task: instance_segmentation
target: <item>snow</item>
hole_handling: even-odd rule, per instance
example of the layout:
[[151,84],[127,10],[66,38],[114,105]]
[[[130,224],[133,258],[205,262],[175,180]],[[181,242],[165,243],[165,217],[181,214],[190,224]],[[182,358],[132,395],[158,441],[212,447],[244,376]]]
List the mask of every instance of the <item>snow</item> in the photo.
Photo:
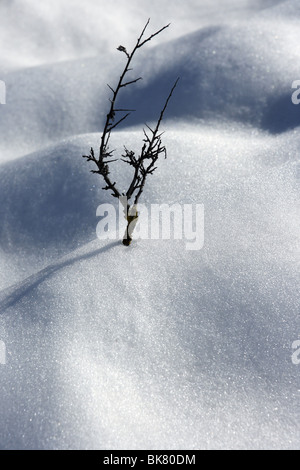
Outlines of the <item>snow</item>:
[[[188,0],[183,3],[152,0],[116,1],[114,10],[102,1],[22,0],[0,2],[0,38],[7,46],[0,51],[0,79],[6,81],[6,105],[0,105],[0,342],[5,345],[6,362],[0,361],[0,449],[300,449],[299,366],[292,362],[293,344],[300,336],[299,305],[300,240],[299,235],[300,107],[291,104],[292,82],[299,79],[299,1]],[[134,73],[144,79],[124,92],[122,103],[138,109],[112,138],[116,154],[124,146],[138,150],[142,145],[144,121],[150,124],[159,113],[161,104],[176,78],[181,76],[162,126],[169,158],[161,160],[154,175],[147,181],[141,202],[149,204],[204,204],[204,247],[198,251],[187,251],[184,240],[138,240],[126,248],[117,240],[98,240],[96,234],[98,204],[116,202],[102,189],[103,183],[81,156],[98,145],[110,94],[106,84],[116,81],[125,57],[115,49],[120,43],[130,48],[149,16],[151,33],[170,21],[171,26],[142,50],[134,63]],[[122,189],[128,186],[128,169],[120,162],[113,165],[112,174]]]

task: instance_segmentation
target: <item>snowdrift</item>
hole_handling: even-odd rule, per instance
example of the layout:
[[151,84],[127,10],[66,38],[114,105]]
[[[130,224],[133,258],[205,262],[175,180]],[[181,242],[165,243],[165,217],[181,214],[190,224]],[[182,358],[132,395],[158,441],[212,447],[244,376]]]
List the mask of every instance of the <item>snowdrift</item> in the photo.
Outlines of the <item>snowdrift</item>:
[[[51,1],[51,9],[36,0],[0,3],[0,36],[8,45],[1,52],[1,77],[7,84],[7,104],[0,107],[0,339],[6,346],[6,364],[0,364],[0,449],[290,449],[299,448],[299,367],[291,361],[293,341],[299,336],[299,226],[300,110],[291,101],[291,83],[298,78],[299,8],[298,1],[254,2],[227,0],[215,2],[188,0],[184,5],[152,1],[153,23],[161,25],[161,12],[178,27],[138,56],[133,73],[145,77],[132,90],[126,88],[121,103],[138,109],[111,140],[118,156],[125,146],[138,152],[142,145],[142,126],[155,120],[175,78],[181,77],[162,125],[169,158],[160,161],[154,175],[147,182],[141,203],[204,204],[204,247],[198,251],[186,251],[185,240],[137,240],[128,249],[117,240],[97,240],[97,205],[114,201],[81,155],[97,148],[110,94],[106,84],[117,78],[123,63],[122,53],[110,51],[120,43],[129,46],[144,23],[146,1],[118,2],[113,14],[99,1],[74,2],[71,10],[65,2]],[[121,190],[127,188],[131,169],[117,161],[110,169]]]
[[[172,201],[205,203],[205,247],[198,252],[186,252],[184,241],[138,241],[128,250],[118,241],[95,241],[54,262],[27,278],[2,290],[0,300],[1,322],[8,351],[8,362],[1,376],[3,426],[1,436],[2,448],[154,448],[160,445],[167,448],[270,447],[292,447],[297,445],[295,407],[298,399],[299,375],[291,360],[291,343],[298,326],[298,276],[299,248],[294,245],[300,234],[294,211],[300,205],[295,169],[298,160],[285,158],[286,142],[298,146],[299,138],[295,135],[277,138],[254,134],[250,143],[245,129],[228,136],[228,130],[198,130],[181,132],[176,128],[167,135],[170,158],[163,162],[145,195],[150,202]],[[74,246],[74,232],[81,243],[97,222],[95,211],[103,193],[95,190],[90,196],[91,182],[99,183],[78,160],[78,156],[97,136],[82,137],[40,155],[36,154],[19,160],[20,180],[15,182],[18,192],[6,189],[5,236],[2,231],[1,243],[7,250],[20,246],[27,255],[24,267],[33,262],[30,250],[41,257],[40,242],[49,254],[52,243],[62,252]],[[117,142],[138,141],[138,132],[120,132],[116,137]],[[3,178],[11,189],[12,164],[2,165]],[[38,184],[42,174],[48,175],[45,184]],[[232,157],[233,141],[240,151]],[[269,163],[263,152],[273,156]],[[31,220],[25,211],[29,205]],[[35,222],[44,227],[37,231]],[[13,427],[18,419],[18,431]],[[9,246],[6,239],[14,239]]]
[[[161,104],[166,98],[172,85],[177,77],[181,78],[175,97],[168,110],[168,118],[191,120],[198,118],[220,123],[231,120],[241,123],[246,123],[275,134],[295,128],[300,125],[299,109],[291,103],[292,83],[298,75],[298,46],[300,35],[298,26],[299,10],[295,2],[288,2],[290,6],[287,15],[282,14],[278,21],[278,14],[284,12],[277,7],[253,15],[250,19],[223,25],[213,24],[141,51],[133,65],[132,77],[142,76],[143,80],[133,87],[124,90],[120,103],[121,107],[137,108],[125,125],[142,124],[146,121],[155,120],[159,114]],[[1,144],[1,160],[15,158],[67,137],[88,132],[98,132],[104,121],[110,94],[106,84],[114,85],[122,70],[124,58],[116,49],[114,40],[111,47],[101,47],[96,57],[81,58],[11,71],[4,74],[7,90],[7,105],[2,107],[0,116]],[[164,32],[163,39],[168,35]]]

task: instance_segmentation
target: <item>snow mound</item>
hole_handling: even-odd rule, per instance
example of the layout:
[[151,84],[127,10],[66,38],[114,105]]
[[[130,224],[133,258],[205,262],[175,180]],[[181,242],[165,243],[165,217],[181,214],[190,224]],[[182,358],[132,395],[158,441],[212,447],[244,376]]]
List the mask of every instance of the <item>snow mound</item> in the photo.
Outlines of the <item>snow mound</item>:
[[[153,124],[176,77],[181,76],[162,123],[163,139],[169,156],[159,161],[154,175],[148,179],[141,199],[150,212],[150,204],[204,205],[204,225],[195,228],[205,240],[202,249],[188,251],[184,232],[182,240],[136,240],[127,248],[118,240],[97,240],[97,207],[103,203],[118,204],[103,187],[102,178],[89,172],[94,167],[83,159],[92,145],[97,153],[110,94],[107,83],[114,86],[126,57],[115,49],[121,44],[130,49],[149,16],[147,0],[115,1],[113,10],[103,0],[67,1],[1,0],[0,13],[0,79],[6,81],[6,104],[0,106],[0,392],[0,449],[299,449],[299,367],[292,360],[293,344],[299,335],[300,197],[299,186],[300,168],[299,107],[291,104],[292,82],[299,79],[299,0],[235,0],[168,2],[160,0],[151,1],[151,33],[170,21],[172,26],[139,52],[131,77],[141,76],[145,79],[125,88],[119,105],[137,109],[117,132],[112,132],[111,147],[119,158],[126,148],[139,152],[143,144],[143,123]],[[109,169],[121,192],[127,189],[131,177],[130,166],[115,161]]]
[[[297,328],[299,297],[296,290],[286,289],[282,282],[291,271],[275,275],[275,265],[272,278],[266,279],[254,269],[234,271],[222,262],[212,264],[207,251],[192,255],[184,251],[180,245],[141,242],[128,250],[118,243],[100,244],[96,242],[55,263],[6,292],[1,301],[2,319],[5,323],[5,338],[8,351],[8,362],[1,376],[2,399],[1,404],[2,427],[0,441],[3,448],[97,449],[102,448],[186,448],[288,448],[298,445],[296,405],[299,392],[299,377],[290,359],[290,339]],[[39,338],[38,344],[32,342],[32,337]]]
[[[184,10],[180,2],[164,2],[163,7],[160,0],[152,0],[150,10],[147,1],[133,0],[129,3],[122,0],[114,0],[114,8],[108,8],[105,0],[87,0],[83,3],[79,0],[72,0],[72,8],[69,3],[58,0],[52,0],[50,4],[38,2],[34,0],[2,0],[0,7],[0,33],[1,43],[5,46],[0,50],[1,68],[10,69],[35,66],[47,63],[51,63],[93,56],[109,48],[117,37],[123,42],[131,42],[150,15],[152,24],[160,26],[162,19],[162,8],[166,22],[171,22],[174,26],[169,33],[171,37],[177,37],[183,31],[191,31],[211,23],[213,17],[215,22],[224,21],[224,9],[226,13],[226,21],[233,21],[244,17],[256,11],[270,6],[270,0],[255,0],[255,5],[251,5],[248,0],[220,0],[216,3],[206,0],[201,0],[201,8],[198,0],[186,0]],[[271,0],[272,6],[281,0]],[[158,42],[165,40],[157,37]],[[23,41],[18,41],[21,35]]]
[[[189,131],[174,127],[165,135],[170,157],[163,161],[145,192],[145,202],[205,203],[205,245],[201,251],[186,251],[184,240],[137,241],[128,250],[118,241],[94,241],[55,261],[25,279],[2,290],[0,296],[2,340],[6,343],[8,360],[1,376],[1,406],[2,425],[0,440],[2,448],[72,449],[123,448],[290,448],[298,446],[296,411],[300,385],[297,367],[291,361],[291,345],[299,326],[299,226],[296,215],[299,210],[299,158],[293,150],[299,147],[299,138],[295,133],[274,138],[254,131],[249,141],[249,129],[202,129],[188,127]],[[97,223],[95,212],[98,202],[104,201],[102,193],[90,191],[92,179],[99,184],[97,177],[88,173],[88,166],[78,159],[86,147],[97,140],[97,135],[79,137],[61,146],[20,160],[20,174],[14,185],[20,192],[8,194],[4,216],[8,233],[13,236],[17,218],[20,224],[12,246],[20,244],[33,252],[38,249],[43,233],[45,245],[53,243],[65,250],[73,245],[76,220],[80,225],[80,240],[88,226]],[[138,134],[132,131],[116,133],[115,147],[136,145]],[[3,181],[7,181],[6,192],[15,176],[12,164],[2,165]],[[125,176],[117,166],[115,175],[125,184]],[[30,224],[25,211],[28,205],[32,206]],[[1,243],[6,241],[2,232]]]
[[[276,10],[270,9],[260,16],[252,15],[250,20],[241,20],[237,23],[210,25],[170,41],[168,33],[164,32],[164,42],[141,51],[137,56],[132,77],[142,76],[143,80],[134,86],[126,88],[120,100],[120,106],[138,110],[125,122],[126,126],[156,119],[174,81],[179,75],[181,79],[167,112],[169,118],[223,122],[231,120],[250,124],[273,133],[280,133],[299,126],[300,120],[299,109],[291,103],[292,83],[298,76],[298,58],[299,28],[296,20],[299,16],[297,7],[292,3],[294,15],[281,16],[275,31],[273,25]],[[114,40],[109,50],[102,48],[95,57],[84,58],[13,71],[3,76],[7,87],[7,105],[2,107],[0,116],[1,144],[1,161],[17,157],[69,136],[101,130],[108,109],[110,92],[106,84],[114,86],[124,65],[123,54],[115,50],[118,44]]]
[[[5,164],[0,167],[0,175],[1,211],[0,245],[7,251],[13,251],[17,248],[37,252],[61,246],[68,247],[73,250],[80,241],[91,238],[91,226],[94,234],[94,224],[97,202],[103,201],[104,193],[101,189],[103,185],[89,171],[92,167],[84,164],[80,147],[70,139],[67,143],[52,146],[47,149]],[[86,147],[82,146],[83,150],[88,153],[92,143],[97,143],[93,135],[89,140],[84,140]]]
[[[299,138],[297,134],[291,133],[274,139],[247,127],[219,127],[212,131],[209,127],[187,126],[183,123],[162,126],[168,132],[164,135],[169,157],[159,163],[159,169],[145,188],[144,199],[150,203],[196,202],[207,204],[210,211],[217,206],[222,207],[228,199],[232,209],[240,207],[234,199],[241,190],[244,194],[242,203],[252,204],[251,197],[259,197],[267,204],[272,204],[275,197],[292,210],[297,192]],[[104,183],[100,177],[89,172],[94,169],[92,163],[87,164],[81,156],[88,153],[92,146],[97,153],[101,134],[88,134],[73,138],[17,160],[3,164],[0,168],[0,195],[2,203],[0,210],[2,224],[0,230],[0,246],[7,251],[13,251],[20,246],[24,250],[37,252],[56,247],[71,250],[88,238],[95,237],[96,211],[99,204],[106,202],[115,203],[108,192],[102,190]],[[142,128],[135,128],[128,131],[118,132],[112,138],[111,144],[115,149],[115,157],[121,157],[125,146],[139,152],[143,142]],[[127,189],[132,176],[130,169],[122,162],[112,163],[112,176],[121,192]],[[283,186],[281,192],[277,182],[277,178]],[[259,185],[265,179],[265,184],[258,191]],[[253,134],[249,142],[249,132]]]
[[[144,80],[139,83],[139,91],[129,90],[123,104],[136,100],[141,109],[147,110],[147,115],[154,119],[159,113],[159,103],[164,101],[173,82],[179,75],[180,81],[176,90],[176,97],[169,105],[168,116],[192,120],[196,118],[222,122],[230,120],[244,123],[248,122],[257,127],[272,133],[278,133],[300,126],[300,110],[291,102],[292,84],[298,75],[298,61],[297,44],[300,40],[298,22],[293,18],[282,19],[274,33],[274,25],[268,16],[248,20],[237,24],[221,26],[219,25],[206,27],[154,49],[139,66],[143,73]],[[144,119],[139,114],[132,116],[136,123]]]

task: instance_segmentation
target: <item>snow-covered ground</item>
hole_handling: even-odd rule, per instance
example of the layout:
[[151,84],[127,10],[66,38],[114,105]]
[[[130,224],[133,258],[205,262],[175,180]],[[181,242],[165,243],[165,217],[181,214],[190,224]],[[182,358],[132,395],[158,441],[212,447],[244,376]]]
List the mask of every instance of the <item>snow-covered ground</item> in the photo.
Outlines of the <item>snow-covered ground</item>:
[[[300,338],[299,266],[300,262],[300,107],[291,103],[293,81],[300,80],[300,8],[298,0],[118,0],[110,3],[102,0],[2,0],[0,4],[0,79],[6,84],[6,104],[0,105],[0,449],[268,449],[300,449],[300,364],[292,359],[294,342]],[[114,149],[140,147],[144,122],[151,123],[159,113],[163,99],[178,75],[180,79],[162,125],[169,158],[161,160],[155,173],[147,182],[141,203],[204,204],[204,248],[189,252],[183,240],[138,240],[126,248],[117,240],[98,240],[96,233],[98,204],[114,202],[100,179],[81,156],[99,145],[101,128],[109,106],[107,83],[114,84],[123,68],[124,56],[115,48],[122,44],[130,50],[149,16],[151,33],[171,21],[171,26],[140,50],[133,65],[135,73],[144,79],[124,91],[123,104],[138,109],[113,136]],[[119,187],[128,187],[128,172],[117,161],[112,170]]]

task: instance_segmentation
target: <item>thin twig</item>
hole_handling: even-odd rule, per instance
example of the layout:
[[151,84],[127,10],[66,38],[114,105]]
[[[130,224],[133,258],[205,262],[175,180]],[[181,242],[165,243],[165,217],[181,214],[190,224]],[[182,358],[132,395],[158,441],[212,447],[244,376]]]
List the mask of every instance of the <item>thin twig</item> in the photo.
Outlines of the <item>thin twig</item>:
[[[163,132],[159,133],[159,129],[165,112],[171,97],[177,85],[179,79],[176,80],[170,92],[160,113],[158,120],[154,129],[147,125],[150,135],[143,129],[144,136],[142,149],[139,156],[135,156],[134,152],[124,147],[125,153],[120,159],[134,168],[134,173],[128,189],[125,193],[121,193],[116,187],[116,182],[112,183],[109,176],[110,173],[108,164],[117,160],[111,158],[115,150],[109,150],[109,143],[112,130],[121,124],[134,110],[115,107],[120,90],[139,81],[143,77],[139,77],[125,82],[124,79],[126,74],[131,71],[130,64],[137,50],[150,41],[164,30],[170,26],[169,23],[145,39],[143,39],[151,19],[148,19],[130,54],[125,47],[120,45],[117,49],[125,54],[127,59],[122,73],[115,88],[108,84],[107,85],[112,93],[110,100],[110,107],[106,117],[100,143],[98,159],[95,155],[92,147],[89,154],[83,156],[88,161],[92,161],[97,165],[97,170],[90,170],[94,173],[101,174],[106,184],[103,189],[112,191],[112,196],[122,199],[124,196],[127,202],[123,202],[126,217],[128,222],[127,232],[129,239],[123,244],[130,244],[131,236],[128,229],[131,221],[136,222],[138,215],[135,211],[135,216],[129,215],[131,208],[128,202],[135,194],[134,203],[135,207],[143,191],[147,176],[153,173],[157,168],[155,164],[161,154],[166,155],[166,149],[161,140]],[[122,112],[126,113],[115,122],[115,116],[116,112]]]

